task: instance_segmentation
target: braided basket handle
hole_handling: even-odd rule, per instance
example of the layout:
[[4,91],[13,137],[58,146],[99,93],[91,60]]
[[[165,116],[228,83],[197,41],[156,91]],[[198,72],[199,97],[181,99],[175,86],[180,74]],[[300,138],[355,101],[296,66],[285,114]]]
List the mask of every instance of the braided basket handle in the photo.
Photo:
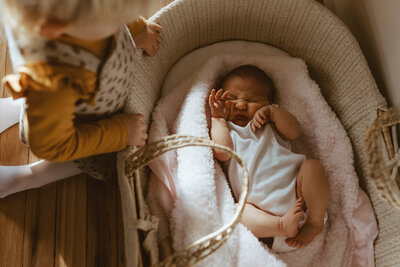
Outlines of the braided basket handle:
[[214,232],[203,237],[193,243],[184,249],[175,253],[162,262],[155,265],[158,266],[191,266],[211,254],[224,244],[227,239],[232,233],[235,227],[238,223],[242,214],[247,197],[248,191],[248,184],[249,180],[247,168],[243,160],[233,151],[227,147],[219,145],[208,139],[199,137],[180,135],[171,135],[149,144],[138,150],[127,158],[126,163],[126,173],[129,179],[133,179],[134,172],[138,173],[138,169],[148,164],[157,157],[169,151],[189,146],[198,146],[209,147],[227,152],[240,164],[243,169],[242,189],[237,208],[233,217],[227,224]]
[[[365,142],[368,159],[368,175],[374,185],[375,186],[380,197],[385,200],[388,204],[400,210],[400,195],[399,186],[394,179],[391,178],[391,174],[394,170],[393,167],[388,166],[386,161],[382,158],[382,147],[378,141],[381,136],[384,129],[400,123],[400,116],[396,114],[395,109],[390,108],[377,118],[366,133],[365,138]],[[394,166],[396,172],[398,166]]]

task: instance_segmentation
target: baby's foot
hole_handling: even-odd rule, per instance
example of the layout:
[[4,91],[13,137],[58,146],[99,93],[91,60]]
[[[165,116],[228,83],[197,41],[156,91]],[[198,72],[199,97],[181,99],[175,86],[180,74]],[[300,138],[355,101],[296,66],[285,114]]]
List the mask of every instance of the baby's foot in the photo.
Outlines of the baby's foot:
[[294,237],[297,235],[298,231],[298,225],[302,216],[302,210],[303,202],[302,198],[299,198],[296,202],[295,204],[286,214],[279,218],[279,229],[282,236],[289,237]]
[[324,224],[323,220],[320,222],[314,223],[308,220],[307,220],[305,224],[301,227],[298,233],[295,237],[291,238],[287,238],[285,241],[289,246],[297,248],[302,248],[309,244],[323,229]]

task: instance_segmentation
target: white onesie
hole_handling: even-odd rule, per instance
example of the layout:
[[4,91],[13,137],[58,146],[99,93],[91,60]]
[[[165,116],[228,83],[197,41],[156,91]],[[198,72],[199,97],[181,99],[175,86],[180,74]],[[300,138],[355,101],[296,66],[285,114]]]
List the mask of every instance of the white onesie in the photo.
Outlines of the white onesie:
[[[284,215],[296,203],[296,178],[302,163],[306,160],[305,155],[292,153],[290,142],[283,140],[272,128],[270,124],[266,124],[264,127],[253,132],[249,123],[244,127],[239,126],[229,121],[228,126],[235,150],[244,160],[247,165],[249,176],[249,190],[247,202],[253,204],[261,209],[280,216]],[[238,199],[241,192],[242,176],[242,170],[240,165],[234,160],[230,160],[228,167],[228,175],[235,199]],[[284,252],[296,249],[288,246],[285,242],[286,237],[276,236],[271,249],[277,252]]]
[[[306,159],[305,155],[296,154],[291,151],[291,146],[289,142],[282,139],[272,128],[270,124],[266,124],[264,127],[253,132],[249,123],[244,127],[239,126],[229,121],[228,126],[235,150],[244,160],[247,165],[250,179],[249,184],[249,192],[247,202],[251,203],[263,210],[267,211],[276,215],[283,215],[296,203],[296,178],[301,165]],[[228,167],[228,175],[235,199],[238,199],[241,192],[242,176],[242,170],[239,164],[235,160],[230,160]]]

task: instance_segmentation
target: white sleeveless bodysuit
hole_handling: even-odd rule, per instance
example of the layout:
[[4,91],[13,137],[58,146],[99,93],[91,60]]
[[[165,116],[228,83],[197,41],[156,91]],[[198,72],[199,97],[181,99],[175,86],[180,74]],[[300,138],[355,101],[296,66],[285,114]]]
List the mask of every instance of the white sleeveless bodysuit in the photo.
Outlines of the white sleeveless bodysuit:
[[[265,125],[264,127],[253,132],[249,123],[244,128],[228,121],[228,126],[235,150],[244,160],[247,165],[249,173],[249,192],[247,202],[253,204],[259,208],[276,215],[283,215],[296,203],[296,178],[301,165],[306,159],[305,155],[296,154],[291,151],[291,146],[289,142],[282,139],[272,128],[270,124]],[[239,164],[235,161],[231,160],[228,165],[228,175],[235,199],[238,199],[241,192],[242,176],[242,170]]]

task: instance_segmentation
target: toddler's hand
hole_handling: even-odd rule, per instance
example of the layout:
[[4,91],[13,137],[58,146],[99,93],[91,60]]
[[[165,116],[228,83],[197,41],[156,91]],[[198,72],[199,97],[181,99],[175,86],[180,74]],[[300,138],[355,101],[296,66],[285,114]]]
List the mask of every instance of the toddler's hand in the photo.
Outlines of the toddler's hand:
[[251,122],[251,128],[253,132],[262,127],[267,123],[270,122],[270,117],[269,119],[270,111],[270,106],[268,105],[261,108],[256,111]]
[[134,114],[123,114],[123,118],[126,124],[128,131],[128,136],[127,145],[132,146],[143,146],[146,144],[147,136],[146,129],[147,131],[147,126],[145,122],[144,121],[144,117],[142,114],[136,113]]
[[144,50],[144,51],[147,55],[151,57],[156,55],[157,51],[159,50],[159,46],[163,39],[160,35],[160,33],[162,30],[161,26],[157,24],[150,21],[146,21],[146,25],[144,29],[138,34],[133,38],[137,48]]
[[209,97],[209,105],[211,110],[211,114],[213,118],[224,118],[225,120],[228,118],[229,112],[230,102],[226,100],[229,93],[229,89],[225,92],[223,92],[223,89],[219,89],[217,93],[215,89],[212,89],[211,93]]

